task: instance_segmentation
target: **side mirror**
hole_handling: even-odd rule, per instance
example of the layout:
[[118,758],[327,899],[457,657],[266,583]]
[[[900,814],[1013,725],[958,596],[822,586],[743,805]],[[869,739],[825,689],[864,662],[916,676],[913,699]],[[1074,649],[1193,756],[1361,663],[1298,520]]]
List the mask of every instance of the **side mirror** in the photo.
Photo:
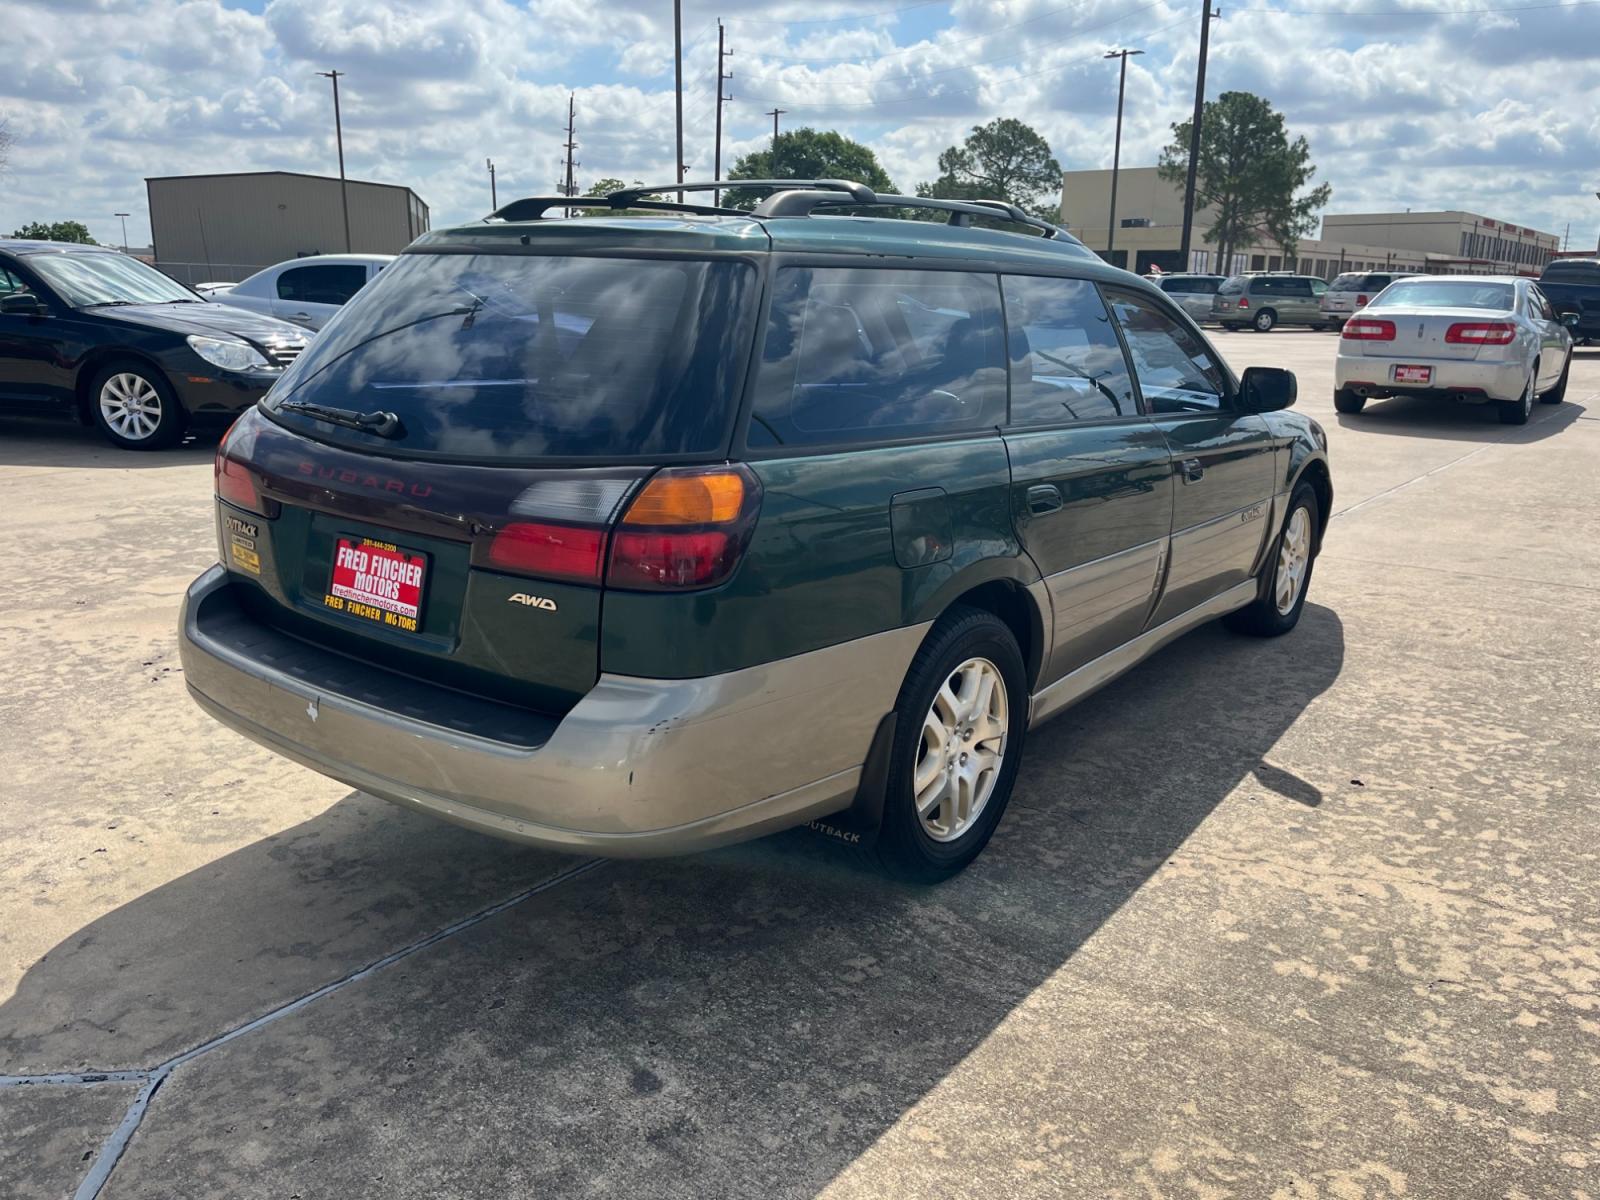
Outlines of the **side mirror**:
[[1258,413],[1282,410],[1292,406],[1297,398],[1297,379],[1293,372],[1285,369],[1266,367],[1250,367],[1245,370],[1241,382],[1240,395],[1243,406],[1247,412]]
[[0,298],[0,314],[30,316],[42,315],[47,311],[45,305],[31,292],[15,292]]
[[1568,311],[1561,313],[1559,318],[1562,325],[1570,329],[1575,328],[1580,324],[1580,313]]

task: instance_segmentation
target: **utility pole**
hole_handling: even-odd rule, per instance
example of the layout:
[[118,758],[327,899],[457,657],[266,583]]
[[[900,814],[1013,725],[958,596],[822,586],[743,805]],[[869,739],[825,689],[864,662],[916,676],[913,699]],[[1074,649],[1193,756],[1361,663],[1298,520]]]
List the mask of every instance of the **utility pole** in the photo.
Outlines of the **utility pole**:
[[[1210,0],[1202,0],[1203,12],[1199,48],[1195,101],[1192,119],[1180,247],[1180,270],[1189,271],[1193,220],[1195,206],[1197,169],[1200,151],[1210,22],[1213,16],[1220,18],[1221,9],[1213,13]],[[1218,274],[1231,274],[1226,263],[1218,263]]]
[[[674,0],[674,63],[676,122],[676,181],[681,184],[684,180],[683,107],[681,12],[681,0]],[[680,190],[677,194],[678,203],[683,203],[684,193]]]
[[[563,194],[570,199],[576,195],[574,169],[577,164],[574,160],[574,151],[577,145],[574,137],[575,115],[575,93],[569,93],[569,119],[567,128],[565,180]],[[573,211],[569,206],[565,211],[566,216],[571,217]]]
[[[724,61],[731,52],[725,50],[725,31],[720,17],[718,23],[718,57],[716,85],[717,98],[715,128],[714,167],[713,179],[721,180],[721,162],[723,115],[723,104],[732,100],[732,96],[723,94],[723,83],[732,79],[732,74],[723,71]],[[713,206],[720,206],[720,189],[713,189]]]
[[112,215],[121,218],[122,234],[122,253],[128,254],[128,247],[126,231],[126,218],[131,214],[123,212],[117,212]]
[[1110,210],[1108,216],[1108,232],[1106,254],[1106,261],[1111,264],[1116,220],[1116,201],[1120,163],[1120,141],[1122,128],[1127,58],[1145,53],[1140,50],[1121,49],[1104,54],[1105,59],[1120,58],[1120,68],[1113,167],[1111,185]]
[[486,157],[486,163],[491,185],[491,212],[498,211],[496,180],[496,167],[492,160]]
[[342,122],[340,112],[339,90],[338,79],[345,73],[335,69],[316,73],[320,76],[330,78],[332,82],[336,127],[343,221],[345,240],[345,252],[350,253],[352,247],[350,233],[348,198],[342,142]]
[[774,109],[765,116],[773,118],[773,151],[770,156],[772,161],[768,164],[773,172],[773,179],[782,179],[782,175],[778,173],[778,118],[785,114],[790,109]]

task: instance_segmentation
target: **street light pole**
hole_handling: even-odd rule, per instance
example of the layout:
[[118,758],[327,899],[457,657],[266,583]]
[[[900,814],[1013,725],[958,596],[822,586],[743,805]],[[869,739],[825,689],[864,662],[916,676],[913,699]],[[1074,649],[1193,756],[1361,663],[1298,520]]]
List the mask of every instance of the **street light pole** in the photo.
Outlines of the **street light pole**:
[[495,165],[491,159],[486,157],[486,163],[491,185],[491,212],[498,211],[496,180],[496,169]]
[[[1197,166],[1200,153],[1205,87],[1205,77],[1208,53],[1209,24],[1213,16],[1220,17],[1220,10],[1213,14],[1210,0],[1203,0],[1203,11],[1198,60],[1195,103],[1192,119],[1180,247],[1180,270],[1188,271],[1196,193]],[[1226,264],[1218,263],[1218,273],[1226,275],[1231,273]]]
[[342,141],[342,123],[340,108],[338,79],[345,73],[334,69],[316,73],[320,76],[330,78],[332,85],[335,114],[338,156],[345,246],[345,252],[350,253],[352,248],[349,219],[348,197]]
[[122,253],[128,254],[128,247],[126,231],[126,218],[131,214],[123,212],[117,212],[112,215],[121,218],[122,234]]
[[[681,10],[681,0],[674,0],[674,64],[676,119],[676,155],[675,159],[676,181],[681,184],[684,180],[683,109]],[[679,204],[683,203],[685,193],[678,191],[677,197]]]
[[1113,168],[1111,184],[1110,210],[1108,216],[1108,231],[1106,257],[1108,263],[1112,262],[1112,253],[1114,245],[1114,233],[1116,222],[1116,201],[1120,163],[1120,143],[1122,127],[1127,61],[1128,57],[1143,54],[1141,50],[1122,49],[1105,53],[1105,59],[1120,58],[1120,67]]

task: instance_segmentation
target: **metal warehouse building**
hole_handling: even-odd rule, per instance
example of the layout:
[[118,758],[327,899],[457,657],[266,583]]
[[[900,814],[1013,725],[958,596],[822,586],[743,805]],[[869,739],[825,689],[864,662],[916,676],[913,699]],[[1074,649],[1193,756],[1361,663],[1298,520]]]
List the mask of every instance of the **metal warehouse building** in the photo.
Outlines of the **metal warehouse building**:
[[350,244],[347,248],[339,178],[274,171],[146,178],[156,266],[183,282],[238,281],[266,266],[304,255],[328,253],[397,253],[429,227],[429,208],[406,186],[347,180]]

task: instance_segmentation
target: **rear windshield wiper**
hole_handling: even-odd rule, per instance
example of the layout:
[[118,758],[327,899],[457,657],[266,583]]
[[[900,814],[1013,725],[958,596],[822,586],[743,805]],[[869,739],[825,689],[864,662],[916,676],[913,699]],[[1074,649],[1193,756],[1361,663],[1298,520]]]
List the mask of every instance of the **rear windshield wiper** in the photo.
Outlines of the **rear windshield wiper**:
[[404,427],[399,417],[391,411],[358,412],[354,410],[331,407],[303,401],[285,400],[276,405],[278,411],[298,412],[326,422],[387,438],[397,438],[404,435]]

